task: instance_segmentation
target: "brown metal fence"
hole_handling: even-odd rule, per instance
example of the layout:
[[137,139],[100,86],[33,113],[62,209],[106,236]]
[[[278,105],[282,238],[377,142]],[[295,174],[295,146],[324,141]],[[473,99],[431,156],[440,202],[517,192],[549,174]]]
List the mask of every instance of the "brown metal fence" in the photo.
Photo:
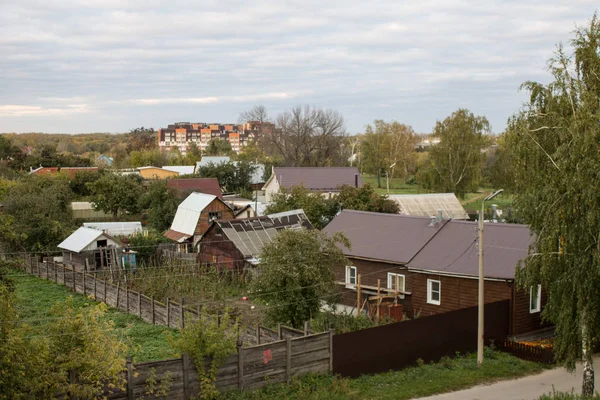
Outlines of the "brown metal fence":
[[539,346],[534,346],[518,342],[506,340],[502,340],[495,343],[495,344],[498,349],[509,353],[515,356],[526,360],[549,364],[554,364],[554,353],[552,348],[546,348]]
[[[471,352],[477,349],[477,306],[464,309],[416,319],[333,336],[333,372],[346,377],[355,377],[365,374],[371,374],[397,370],[416,364],[419,358],[425,362],[436,361],[445,356],[453,356],[457,352]],[[491,340],[500,341],[505,339],[508,333],[509,315],[509,302],[506,300],[485,305],[485,339],[487,344]]]

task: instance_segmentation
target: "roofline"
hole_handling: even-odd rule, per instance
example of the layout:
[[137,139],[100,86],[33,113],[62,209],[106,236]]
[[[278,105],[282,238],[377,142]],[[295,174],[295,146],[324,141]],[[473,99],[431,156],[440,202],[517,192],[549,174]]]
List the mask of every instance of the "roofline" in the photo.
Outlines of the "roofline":
[[271,176],[270,176],[261,189],[261,190],[265,190],[265,189],[269,183],[273,180],[275,175],[274,168],[275,167],[273,167]]
[[[468,279],[479,279],[478,275],[456,273],[441,271],[421,269],[417,269],[408,267],[408,271],[416,273],[424,274],[428,274],[448,276],[452,277]],[[514,281],[514,278],[504,278],[484,277],[484,280],[493,281],[510,282]]]
[[411,258],[407,263],[408,264],[409,263],[429,244],[446,225],[450,220],[444,220],[440,221],[442,222],[438,229],[437,230],[415,254]]
[[368,261],[384,263],[397,265],[399,266],[406,267],[407,262],[396,261],[380,259],[365,257],[358,256],[346,254],[344,254],[344,256],[350,259],[354,259]]

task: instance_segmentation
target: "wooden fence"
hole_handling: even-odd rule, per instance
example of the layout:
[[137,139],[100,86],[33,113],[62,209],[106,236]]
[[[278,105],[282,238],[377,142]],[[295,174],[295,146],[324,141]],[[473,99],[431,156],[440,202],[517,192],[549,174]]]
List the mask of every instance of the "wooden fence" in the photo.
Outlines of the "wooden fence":
[[502,340],[495,343],[495,345],[498,349],[509,353],[517,357],[528,360],[548,364],[554,364],[554,353],[552,348],[546,348],[539,346],[534,346],[518,342],[507,340]]

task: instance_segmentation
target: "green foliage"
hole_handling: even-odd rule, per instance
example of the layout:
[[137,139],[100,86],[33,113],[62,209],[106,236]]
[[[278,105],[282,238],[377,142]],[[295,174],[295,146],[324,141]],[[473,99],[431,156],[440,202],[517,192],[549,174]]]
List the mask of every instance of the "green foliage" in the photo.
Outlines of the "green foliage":
[[[151,368],[146,378],[145,385],[145,390],[144,395],[151,396],[150,398],[165,398],[168,396],[173,380],[171,371],[166,371],[160,379],[160,383],[158,383],[158,379],[155,368]],[[145,399],[145,396],[142,396],[141,399]]]
[[342,186],[339,195],[332,200],[338,203],[342,209],[358,210],[385,213],[397,214],[400,210],[398,204],[394,201],[389,199],[384,195],[378,195],[368,183],[359,188],[347,185]]
[[173,220],[179,204],[177,193],[174,189],[168,187],[166,181],[160,180],[156,180],[149,183],[146,191],[140,200],[140,208],[148,211],[149,215],[149,220],[150,226],[158,232],[162,232],[169,228]]
[[333,300],[333,296],[336,292],[333,269],[336,265],[346,265],[347,261],[337,244],[350,248],[350,244],[347,238],[341,234],[337,234],[331,237],[324,233],[316,230],[285,230],[280,232],[274,240],[263,247],[260,257],[261,262],[258,277],[251,282],[251,292],[256,293],[260,300],[269,304],[267,316],[271,321],[287,324],[297,328],[301,327],[303,323],[318,313],[321,305],[321,300]]
[[89,186],[101,178],[101,173],[93,171],[82,171],[75,173],[73,180],[72,178],[69,183],[70,188],[74,194],[76,198],[81,199],[91,195],[92,192]]
[[476,116],[467,109],[458,109],[443,121],[438,121],[433,132],[434,136],[440,138],[440,143],[431,147],[428,161],[418,180],[425,189],[437,192],[452,192],[462,198],[468,192],[475,191],[480,185],[483,159],[481,152],[484,142],[484,135],[490,131],[490,127],[486,118],[482,116]]
[[395,322],[395,321],[384,319],[378,323],[372,320],[367,316],[362,314],[357,316],[345,313],[329,312],[318,312],[311,322],[311,326],[314,331],[319,332],[327,331],[332,327],[335,329],[335,334],[339,334],[357,331]]
[[475,355],[460,356],[452,359],[445,358],[443,362],[426,364],[375,375],[365,375],[356,379],[342,378],[330,375],[307,375],[295,380],[290,384],[284,384],[269,386],[253,391],[233,391],[222,394],[218,399],[225,400],[259,400],[276,399],[299,400],[337,400],[360,399],[402,400],[425,397],[437,394],[465,389],[480,384],[491,383],[500,379],[514,378],[543,371],[544,365],[518,359],[506,353],[497,352],[497,356],[493,359],[488,360],[478,369]]
[[251,191],[251,178],[256,166],[247,161],[241,161],[236,163],[226,162],[217,164],[211,163],[198,169],[197,174],[204,178],[216,178],[223,189],[228,192],[232,192]]
[[73,227],[73,221],[70,205],[72,194],[66,177],[58,176],[26,176],[10,189],[3,202],[5,216],[0,219],[0,235],[11,236],[15,240],[9,240],[8,247],[14,250],[39,251],[54,250],[56,246],[66,237]]
[[181,353],[187,353],[194,362],[199,374],[200,394],[200,399],[214,399],[219,393],[215,386],[217,372],[219,368],[236,350],[236,343],[238,331],[238,323],[232,319],[228,312],[221,315],[220,324],[214,315],[201,314],[199,319],[188,325],[181,331],[179,337],[174,343],[174,347]]
[[167,153],[158,149],[148,149],[144,150],[135,150],[131,151],[130,156],[129,163],[132,168],[148,166],[161,167],[169,164],[169,159]]
[[574,391],[568,392],[561,392],[554,390],[551,393],[540,396],[537,400],[600,400],[600,394],[597,393],[592,396],[584,396],[574,393]]
[[151,150],[157,148],[158,144],[158,138],[154,129],[150,128],[139,127],[131,130],[126,136],[127,147],[126,148],[128,154],[135,151]]
[[203,153],[208,156],[227,156],[232,152],[232,148],[228,141],[224,140],[217,139],[213,139],[208,142],[206,147]]
[[[579,358],[591,363],[591,353],[600,336],[600,298],[597,291],[600,286],[600,253],[598,233],[600,229],[600,197],[595,186],[600,168],[600,79],[597,73],[600,69],[600,22],[594,15],[588,27],[578,29],[572,42],[575,56],[567,56],[560,46],[548,65],[554,81],[547,85],[528,81],[522,86],[530,93],[530,100],[525,109],[510,120],[508,131],[508,143],[514,156],[517,186],[515,204],[518,212],[536,235],[535,247],[529,256],[517,270],[517,283],[527,291],[541,283],[548,300],[542,316],[556,325],[555,357],[572,369]],[[587,382],[584,375],[584,393],[593,394],[593,369]]]
[[150,230],[146,233],[138,232],[129,237],[129,243],[130,249],[137,252],[137,256],[136,256],[138,264],[142,263],[148,265],[152,259],[156,254],[159,243],[166,243],[171,242],[158,231]]
[[282,212],[297,209],[303,209],[306,215],[315,228],[322,229],[335,215],[339,209],[338,205],[333,201],[326,199],[318,193],[314,193],[301,185],[299,186],[294,186],[289,190],[282,187],[279,192],[275,193],[265,211],[266,214]]
[[89,187],[92,193],[91,200],[97,210],[101,210],[107,213],[112,213],[115,219],[120,213],[135,213],[139,211],[139,200],[142,194],[142,187],[138,176],[128,175],[123,176],[115,174],[106,174],[96,181],[90,184]]

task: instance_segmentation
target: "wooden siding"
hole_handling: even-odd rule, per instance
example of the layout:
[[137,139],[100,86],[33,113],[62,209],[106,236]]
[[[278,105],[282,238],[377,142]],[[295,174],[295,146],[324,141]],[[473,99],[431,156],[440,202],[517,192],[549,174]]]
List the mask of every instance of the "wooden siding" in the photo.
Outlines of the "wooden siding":
[[222,212],[221,220],[231,220],[235,218],[234,215],[233,210],[224,203],[224,202],[217,198],[215,198],[201,213],[195,230],[194,232],[194,236],[202,236],[210,227],[212,222],[209,217],[209,213],[214,212]]
[[217,235],[218,227],[214,224],[206,233],[199,243],[199,261],[208,263],[209,264],[217,265],[222,268],[226,268],[230,270],[243,271],[244,263],[244,256],[235,246],[223,233]]
[[[529,292],[521,289],[515,288],[514,301],[512,313],[513,314],[512,329],[512,335],[518,335],[537,330],[550,325],[547,323],[543,323],[541,317],[541,312],[531,313],[530,312],[529,304],[530,300]],[[547,292],[542,287],[541,300],[542,311],[547,301]]]
[[[478,301],[478,280],[470,278],[462,278],[431,274],[411,273],[407,280],[410,284],[412,295],[413,310],[414,315],[425,316],[437,314],[461,309],[476,306]],[[484,299],[485,303],[489,303],[511,299],[512,291],[511,284],[504,281],[485,281]],[[436,305],[427,303],[427,279],[439,280],[441,284],[441,300],[440,305]]]

